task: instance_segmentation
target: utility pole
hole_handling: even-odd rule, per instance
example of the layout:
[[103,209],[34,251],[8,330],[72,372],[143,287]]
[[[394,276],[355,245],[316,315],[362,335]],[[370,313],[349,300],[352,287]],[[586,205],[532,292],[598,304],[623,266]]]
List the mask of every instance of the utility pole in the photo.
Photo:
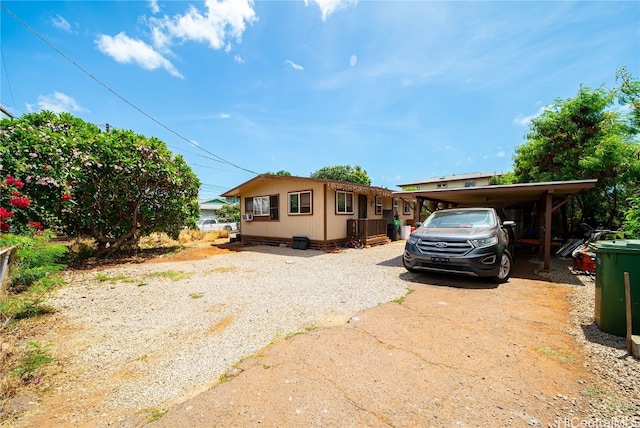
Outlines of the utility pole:
[[12,119],[16,119],[15,118],[8,110],[7,111],[4,107],[0,106],[0,112],[1,112]]

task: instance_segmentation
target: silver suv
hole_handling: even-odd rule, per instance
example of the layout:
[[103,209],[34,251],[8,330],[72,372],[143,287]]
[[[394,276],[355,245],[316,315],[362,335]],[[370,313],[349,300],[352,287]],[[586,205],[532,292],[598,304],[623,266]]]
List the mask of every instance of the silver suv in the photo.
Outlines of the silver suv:
[[453,273],[489,277],[500,283],[506,282],[510,276],[513,263],[508,229],[516,226],[514,221],[502,221],[494,208],[461,208],[435,211],[426,220],[407,240],[403,256],[403,262],[406,269],[411,272],[424,271]]

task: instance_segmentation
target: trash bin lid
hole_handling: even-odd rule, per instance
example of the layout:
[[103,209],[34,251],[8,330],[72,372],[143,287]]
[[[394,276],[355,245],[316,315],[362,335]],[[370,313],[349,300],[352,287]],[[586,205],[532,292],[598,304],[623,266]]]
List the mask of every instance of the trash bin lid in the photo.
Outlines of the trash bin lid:
[[633,254],[640,253],[640,240],[603,240],[601,241],[597,241],[591,244],[590,243],[590,247],[596,250],[596,252],[612,252]]

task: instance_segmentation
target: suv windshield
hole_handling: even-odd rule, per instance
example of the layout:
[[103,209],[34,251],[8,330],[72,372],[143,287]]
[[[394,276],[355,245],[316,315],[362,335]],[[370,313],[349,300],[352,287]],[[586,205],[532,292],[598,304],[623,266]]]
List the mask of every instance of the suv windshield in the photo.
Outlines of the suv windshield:
[[465,228],[488,227],[495,226],[496,222],[492,210],[482,210],[468,211],[470,210],[458,211],[453,210],[444,212],[436,211],[429,217],[423,225],[426,228]]

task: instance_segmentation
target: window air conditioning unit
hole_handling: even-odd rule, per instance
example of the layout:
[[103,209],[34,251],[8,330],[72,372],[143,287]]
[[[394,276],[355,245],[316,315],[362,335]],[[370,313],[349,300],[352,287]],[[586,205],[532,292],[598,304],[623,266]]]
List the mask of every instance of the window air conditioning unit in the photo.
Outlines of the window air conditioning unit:
[[252,221],[253,219],[253,214],[249,213],[244,213],[246,214],[242,214],[242,220],[245,221]]

